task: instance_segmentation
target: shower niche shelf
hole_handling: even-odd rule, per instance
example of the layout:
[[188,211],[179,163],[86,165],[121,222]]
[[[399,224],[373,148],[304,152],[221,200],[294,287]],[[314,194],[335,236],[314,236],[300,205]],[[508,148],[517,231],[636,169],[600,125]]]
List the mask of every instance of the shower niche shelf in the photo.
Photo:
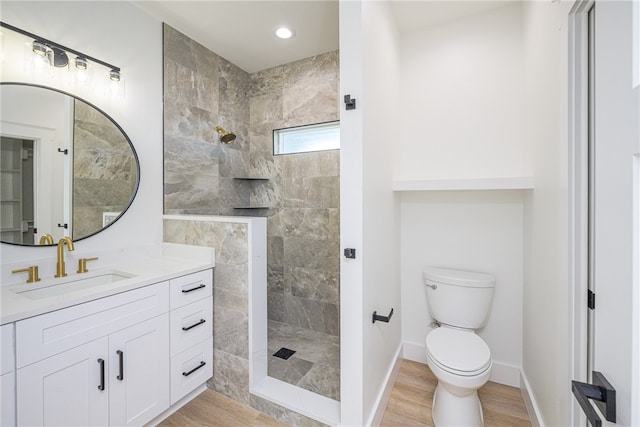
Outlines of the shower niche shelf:
[[269,179],[270,178],[260,177],[234,177],[233,179],[239,180],[252,181],[268,181]]
[[[269,181],[269,178],[256,176],[246,176],[244,177],[234,177],[233,179],[243,182],[247,182],[249,184],[249,188],[254,188],[253,184],[262,183]],[[236,210],[261,210],[270,209],[270,206],[234,206],[233,209]]]
[[399,180],[393,181],[393,191],[462,191],[485,190],[530,190],[534,188],[534,178],[531,176],[519,176],[517,177],[474,178],[448,179],[406,180]]

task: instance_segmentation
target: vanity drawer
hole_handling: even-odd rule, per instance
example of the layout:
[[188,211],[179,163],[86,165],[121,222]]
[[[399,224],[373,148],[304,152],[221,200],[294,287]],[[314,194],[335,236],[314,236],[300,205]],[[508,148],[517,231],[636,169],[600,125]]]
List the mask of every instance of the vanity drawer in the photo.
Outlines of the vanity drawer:
[[171,359],[171,403],[172,405],[189,393],[204,383],[213,376],[213,339],[211,336],[208,340],[190,348]]
[[171,309],[178,308],[204,298],[212,296],[213,278],[213,270],[209,269],[203,271],[176,278],[170,281]]
[[16,351],[17,367],[20,368],[45,358],[59,353],[167,312],[169,308],[168,282],[163,282],[89,302],[27,319],[16,323]]
[[0,376],[14,370],[14,363],[15,359],[14,350],[14,325],[12,322],[11,324],[7,324],[0,327],[0,343],[1,347],[0,351]]
[[171,346],[171,355],[173,356],[194,345],[213,336],[213,320],[212,316],[213,306],[213,298],[209,297],[171,311],[171,330],[170,334]]

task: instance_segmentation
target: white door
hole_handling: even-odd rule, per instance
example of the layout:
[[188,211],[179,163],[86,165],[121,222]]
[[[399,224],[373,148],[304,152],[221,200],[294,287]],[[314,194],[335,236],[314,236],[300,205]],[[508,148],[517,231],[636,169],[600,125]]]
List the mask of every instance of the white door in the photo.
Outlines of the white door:
[[[638,345],[640,330],[637,313],[640,309],[638,283],[639,254],[638,249],[640,217],[640,163],[638,155],[640,148],[639,68],[638,3],[627,1],[596,1],[591,28],[594,54],[591,97],[592,101],[591,127],[590,198],[590,287],[595,294],[589,330],[590,349],[589,366],[589,381],[594,382],[590,372],[600,372],[616,390],[616,425],[640,426],[640,396],[638,392],[640,360]],[[604,416],[600,414],[605,426]]]
[[637,321],[638,303],[638,279],[637,274],[640,255],[637,250],[639,217],[638,207],[640,188],[638,162],[640,127],[637,66],[638,55],[637,34],[634,35],[634,6],[632,1],[602,1],[595,4],[595,51],[594,174],[593,271],[595,299],[593,342],[593,370],[602,372],[617,390],[617,423],[621,425],[639,425],[638,410],[640,397],[637,393],[639,358],[637,347],[639,330]]
[[109,336],[109,352],[110,362],[109,377],[111,404],[111,424],[119,426],[132,425],[144,425],[169,407],[170,393],[169,320],[168,313],[127,328]]
[[19,369],[17,373],[17,425],[22,426],[107,426],[109,422],[109,399],[106,374],[108,362],[105,358],[107,351],[107,337],[80,346]]

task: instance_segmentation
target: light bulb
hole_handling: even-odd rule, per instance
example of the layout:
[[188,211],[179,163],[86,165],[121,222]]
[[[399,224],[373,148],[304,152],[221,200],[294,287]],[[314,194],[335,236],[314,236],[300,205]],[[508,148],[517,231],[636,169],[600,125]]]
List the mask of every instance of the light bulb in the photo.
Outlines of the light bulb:
[[287,39],[291,38],[296,34],[290,28],[282,26],[283,27],[278,27],[275,31],[276,36],[282,39]]

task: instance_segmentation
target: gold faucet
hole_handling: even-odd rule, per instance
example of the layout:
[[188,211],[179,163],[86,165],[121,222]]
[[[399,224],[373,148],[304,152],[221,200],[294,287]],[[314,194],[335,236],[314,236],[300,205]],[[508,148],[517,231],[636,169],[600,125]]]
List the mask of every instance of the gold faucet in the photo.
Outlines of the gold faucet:
[[35,266],[30,266],[26,268],[22,269],[20,269],[12,270],[12,273],[28,272],[28,278],[26,282],[27,283],[32,283],[40,281],[38,270],[38,266],[37,265]]
[[64,257],[64,246],[66,242],[69,251],[74,251],[74,246],[73,242],[69,236],[63,236],[59,241],[57,245],[57,258],[56,273],[55,277],[57,278],[66,276]]
[[92,261],[98,260],[98,257],[94,257],[90,258],[83,258],[79,259],[78,268],[77,273],[87,273],[88,271],[87,266],[87,262]]
[[39,245],[51,245],[55,242],[53,242],[53,238],[51,234],[46,233],[41,236],[39,243]]

